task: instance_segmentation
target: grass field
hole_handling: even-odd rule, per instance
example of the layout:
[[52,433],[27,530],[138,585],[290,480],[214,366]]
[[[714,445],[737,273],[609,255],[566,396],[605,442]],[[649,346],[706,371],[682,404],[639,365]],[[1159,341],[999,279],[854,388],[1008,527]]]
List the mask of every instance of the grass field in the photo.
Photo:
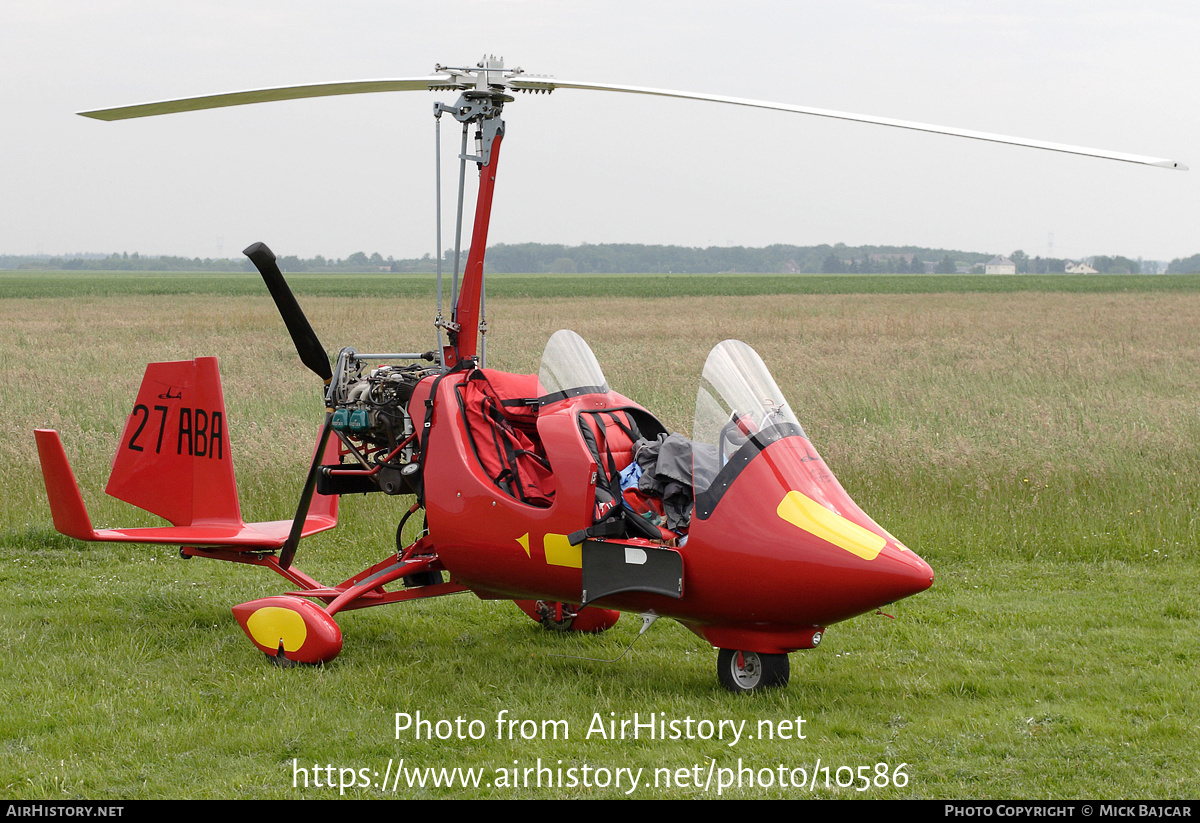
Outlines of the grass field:
[[[671,429],[688,432],[699,372],[709,347],[730,336],[757,348],[828,464],[860,506],[934,566],[935,587],[888,610],[831,627],[819,649],[794,654],[789,688],[739,699],[716,686],[713,651],[680,626],[661,620],[620,662],[608,664],[555,656],[615,657],[637,634],[636,616],[601,637],[548,637],[509,604],[463,596],[343,614],[344,651],[326,667],[284,670],[269,666],[244,638],[228,606],[288,588],[265,570],[180,558],[172,549],[77,543],[52,531],[30,430],[43,425],[60,429],[96,526],[150,525],[155,519],[102,495],[115,443],[147,361],[217,355],[221,364],[244,514],[248,520],[290,517],[319,420],[319,381],[304,370],[256,276],[22,274],[0,274],[0,472],[0,578],[9,596],[0,613],[0,790],[5,798],[292,797],[351,797],[622,797],[641,768],[635,797],[717,797],[732,797],[1193,798],[1200,795],[1198,500],[1200,461],[1200,278],[1194,277],[494,277],[489,298],[489,366],[532,371],[551,332],[572,327],[590,341],[613,387],[656,412]],[[302,304],[328,349],[431,349],[432,278],[366,275],[294,278]],[[334,583],[388,554],[403,503],[378,495],[344,500],[341,527],[301,545],[299,564]],[[742,739],[605,739],[590,728],[595,720],[632,720],[635,714],[668,720],[746,721]],[[402,758],[405,768],[482,769],[479,787],[362,787],[394,775]],[[425,720],[479,720],[483,739],[420,740],[395,730],[395,714],[420,712]],[[800,717],[804,739],[760,739],[768,727],[778,733]],[[496,740],[496,717],[533,721]]]

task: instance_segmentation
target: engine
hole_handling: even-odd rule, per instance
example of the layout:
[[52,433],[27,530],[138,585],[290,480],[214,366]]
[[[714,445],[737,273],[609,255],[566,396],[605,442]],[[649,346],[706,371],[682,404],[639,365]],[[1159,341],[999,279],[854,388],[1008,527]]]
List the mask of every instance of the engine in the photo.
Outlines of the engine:
[[[371,364],[352,348],[340,351],[327,397],[329,407],[333,409],[331,427],[338,435],[344,448],[364,471],[373,471],[371,484],[390,494],[403,493],[409,489],[400,479],[400,473],[413,457],[415,428],[406,408],[415,387],[422,379],[438,373],[437,367],[414,364]],[[339,485],[338,492],[377,490],[360,484],[351,489]]]
[[356,360],[357,372],[343,387],[339,386],[334,401],[333,429],[353,435],[378,448],[392,448],[412,433],[412,422],[406,410],[407,404],[417,383],[433,371],[420,366],[381,365],[372,369],[364,375],[364,363]]

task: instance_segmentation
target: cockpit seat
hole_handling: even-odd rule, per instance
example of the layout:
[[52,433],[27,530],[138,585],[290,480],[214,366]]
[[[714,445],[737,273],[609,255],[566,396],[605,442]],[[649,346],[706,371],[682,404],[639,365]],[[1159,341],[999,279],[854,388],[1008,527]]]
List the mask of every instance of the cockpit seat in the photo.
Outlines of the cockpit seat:
[[[636,416],[631,410],[616,409],[610,410],[580,412],[578,419],[581,434],[597,466],[595,523],[602,528],[592,530],[596,536],[628,536],[667,541],[675,539],[678,534],[660,527],[641,514],[661,510],[661,505],[655,508],[654,501],[645,500],[636,489],[630,492],[636,499],[627,504],[621,486],[621,471],[634,462],[634,444],[645,436]],[[650,415],[643,413],[645,428],[660,430],[662,425]],[[651,431],[649,436],[654,437],[658,431]]]

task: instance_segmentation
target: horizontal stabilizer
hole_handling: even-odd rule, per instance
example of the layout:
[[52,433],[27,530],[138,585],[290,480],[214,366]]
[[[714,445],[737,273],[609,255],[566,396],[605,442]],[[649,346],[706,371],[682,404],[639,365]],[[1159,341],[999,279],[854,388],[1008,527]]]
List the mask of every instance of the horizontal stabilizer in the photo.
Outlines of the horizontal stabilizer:
[[[97,530],[93,527],[57,431],[41,429],[34,431],[55,529],[63,534],[81,540],[90,541],[226,547],[241,551],[271,551],[279,549],[285,542],[292,526],[292,520],[267,521],[247,524],[240,521],[199,525]],[[302,538],[334,528],[337,524],[337,497],[317,494],[305,521]],[[327,449],[325,460],[336,461],[336,441]]]

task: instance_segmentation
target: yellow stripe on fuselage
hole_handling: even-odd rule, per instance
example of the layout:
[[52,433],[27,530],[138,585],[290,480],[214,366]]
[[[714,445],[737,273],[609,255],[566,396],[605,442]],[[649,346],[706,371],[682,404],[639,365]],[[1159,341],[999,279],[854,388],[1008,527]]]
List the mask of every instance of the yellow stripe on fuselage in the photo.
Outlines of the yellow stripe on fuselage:
[[835,513],[798,491],[789,491],[781,501],[777,509],[778,516],[796,527],[868,561],[875,559],[886,544],[886,539]]

